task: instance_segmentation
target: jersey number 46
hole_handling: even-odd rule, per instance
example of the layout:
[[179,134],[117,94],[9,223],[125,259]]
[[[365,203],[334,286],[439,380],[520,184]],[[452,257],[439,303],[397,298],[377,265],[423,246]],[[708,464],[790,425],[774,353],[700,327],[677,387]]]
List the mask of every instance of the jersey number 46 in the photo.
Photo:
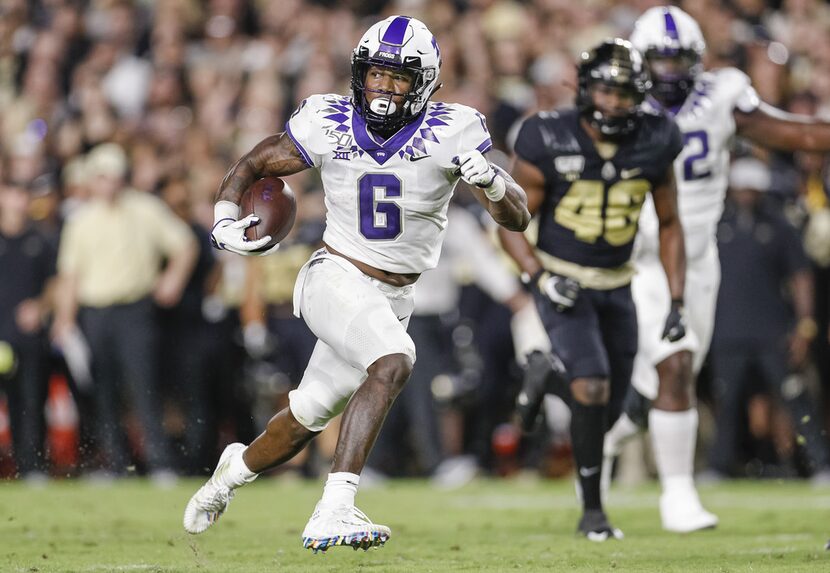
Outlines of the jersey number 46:
[[595,180],[579,180],[574,182],[555,209],[554,218],[558,224],[573,231],[577,239],[589,243],[594,243],[602,236],[609,245],[620,246],[628,243],[635,238],[640,211],[651,186],[646,179],[632,179],[619,181],[609,187],[606,194],[604,182]]

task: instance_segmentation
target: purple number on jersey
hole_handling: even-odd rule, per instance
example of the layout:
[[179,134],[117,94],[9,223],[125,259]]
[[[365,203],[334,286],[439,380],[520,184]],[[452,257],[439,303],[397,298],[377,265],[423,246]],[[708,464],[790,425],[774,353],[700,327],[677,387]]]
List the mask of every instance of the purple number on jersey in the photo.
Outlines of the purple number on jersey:
[[709,148],[708,135],[706,131],[701,130],[688,132],[683,134],[683,144],[685,148],[692,140],[700,140],[701,148],[699,152],[691,154],[684,159],[683,168],[684,179],[688,181],[696,180],[705,178],[711,176],[711,172],[709,169],[699,172],[695,172],[694,167],[694,162],[706,158],[709,152]]
[[360,220],[359,224],[361,235],[370,240],[392,240],[399,236],[402,230],[402,214],[401,209],[395,202],[376,199],[379,195],[382,199],[402,197],[402,185],[397,176],[389,174],[366,173],[358,180],[359,194],[359,212]]

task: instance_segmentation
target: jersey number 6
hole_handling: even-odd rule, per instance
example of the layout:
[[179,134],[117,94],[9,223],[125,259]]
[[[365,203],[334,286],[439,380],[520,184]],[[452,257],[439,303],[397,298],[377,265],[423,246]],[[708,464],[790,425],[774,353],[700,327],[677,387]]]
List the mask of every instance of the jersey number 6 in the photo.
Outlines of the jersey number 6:
[[390,198],[398,199],[402,198],[402,184],[400,179],[392,174],[366,173],[358,179],[359,199],[359,232],[368,240],[394,240],[400,235],[403,229],[402,209],[394,200],[390,201]]

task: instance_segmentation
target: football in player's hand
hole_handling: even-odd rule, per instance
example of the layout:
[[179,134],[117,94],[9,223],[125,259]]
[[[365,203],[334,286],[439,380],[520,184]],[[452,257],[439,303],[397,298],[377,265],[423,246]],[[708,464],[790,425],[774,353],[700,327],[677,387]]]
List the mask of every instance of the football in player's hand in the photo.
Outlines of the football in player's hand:
[[272,241],[256,250],[261,251],[267,250],[283,240],[293,226],[296,214],[296,202],[293,192],[279,177],[266,177],[257,181],[243,193],[240,203],[240,219],[252,214],[260,219],[259,223],[246,229],[245,234],[246,238],[253,241],[266,236],[270,236]]

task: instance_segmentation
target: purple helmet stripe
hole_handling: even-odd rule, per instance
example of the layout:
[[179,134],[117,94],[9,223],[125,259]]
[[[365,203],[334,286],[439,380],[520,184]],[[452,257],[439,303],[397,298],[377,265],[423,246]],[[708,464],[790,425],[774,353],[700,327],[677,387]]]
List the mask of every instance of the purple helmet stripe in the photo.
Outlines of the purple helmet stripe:
[[410,20],[410,17],[398,16],[392,22],[389,26],[381,39],[382,43],[397,45],[399,46],[403,44],[406,30]]
[[678,41],[679,37],[676,23],[668,7],[664,12],[665,26],[666,30],[666,34],[668,38],[674,41]]

